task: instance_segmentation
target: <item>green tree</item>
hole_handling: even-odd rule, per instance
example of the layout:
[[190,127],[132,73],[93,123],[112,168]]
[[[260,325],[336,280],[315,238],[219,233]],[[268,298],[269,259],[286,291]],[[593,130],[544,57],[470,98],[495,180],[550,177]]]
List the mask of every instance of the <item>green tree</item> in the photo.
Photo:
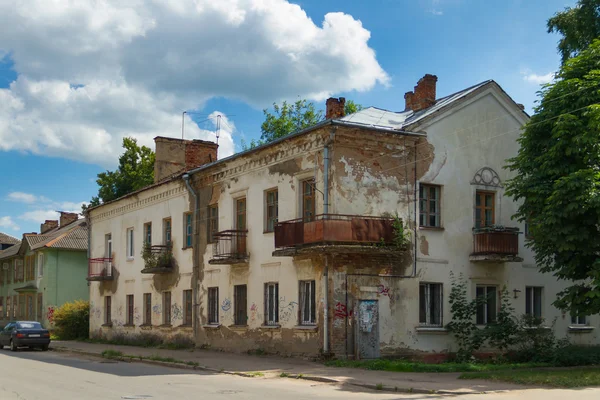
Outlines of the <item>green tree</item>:
[[548,33],[555,32],[560,33],[563,37],[559,40],[558,49],[561,55],[563,63],[570,58],[577,55],[588,47],[595,39],[600,37],[600,0],[579,0],[576,6],[572,8],[568,7],[563,11],[557,13],[547,21]]
[[145,146],[139,146],[136,139],[127,137],[123,139],[124,153],[120,156],[118,170],[99,173],[96,181],[99,186],[98,195],[93,197],[88,206],[83,206],[84,212],[87,207],[92,207],[113,200],[149,185],[154,182],[154,169],[155,153],[149,148]]
[[535,252],[536,261],[542,271],[552,273],[560,280],[568,280],[569,286],[559,294],[554,304],[558,307],[578,315],[600,313],[600,61],[600,40],[596,40],[577,56],[566,61],[558,73],[555,82],[545,85],[540,93],[542,99],[519,139],[520,149],[517,156],[508,160],[507,168],[516,173],[515,177],[507,182],[507,194],[521,203],[514,218],[528,223],[531,236],[527,243]]
[[273,103],[273,113],[266,109],[263,110],[265,120],[261,126],[261,142],[267,143],[275,140],[297,131],[307,128],[316,124],[323,119],[323,112],[320,110],[317,111],[313,103],[303,99],[290,104],[285,101],[280,105]]
[[351,114],[360,111],[364,108],[362,105],[356,103],[352,100],[348,100],[345,104],[345,115]]

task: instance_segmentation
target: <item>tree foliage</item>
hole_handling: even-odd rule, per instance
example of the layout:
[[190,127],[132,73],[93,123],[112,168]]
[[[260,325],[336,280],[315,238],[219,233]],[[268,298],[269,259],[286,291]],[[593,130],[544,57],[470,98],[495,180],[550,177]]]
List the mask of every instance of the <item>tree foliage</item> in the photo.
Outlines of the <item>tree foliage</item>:
[[345,115],[352,114],[359,111],[363,109],[363,106],[354,102],[353,100],[347,100],[344,107]]
[[[123,147],[125,150],[119,159],[119,165],[117,170],[99,173],[96,181],[99,186],[98,195],[93,197],[88,206],[91,207],[113,200],[149,185],[154,182],[154,169],[155,153],[149,148],[145,146],[139,146],[136,139],[127,137],[123,139]],[[84,212],[87,207],[84,206]]]
[[261,141],[266,142],[270,142],[285,136],[291,133],[307,128],[316,124],[323,119],[323,112],[320,110],[316,110],[313,103],[303,99],[290,104],[285,101],[280,105],[273,103],[273,113],[266,109],[263,110],[265,120],[261,126]]
[[563,37],[559,40],[558,49],[561,55],[563,63],[570,58],[575,56],[588,47],[596,38],[600,37],[600,0],[579,0],[576,6],[572,8],[568,7],[563,11],[556,13],[553,17],[549,19],[547,24],[548,32],[555,32],[560,33]]
[[541,101],[519,139],[520,149],[517,156],[509,160],[507,168],[516,173],[515,177],[507,182],[507,193],[520,203],[515,218],[528,223],[531,236],[527,243],[535,252],[535,257],[541,271],[553,273],[558,279],[569,281],[570,285],[558,295],[555,305],[576,315],[600,313],[600,79],[600,40],[595,40],[592,45],[577,56],[566,61],[561,68],[554,83],[545,85],[541,91]]

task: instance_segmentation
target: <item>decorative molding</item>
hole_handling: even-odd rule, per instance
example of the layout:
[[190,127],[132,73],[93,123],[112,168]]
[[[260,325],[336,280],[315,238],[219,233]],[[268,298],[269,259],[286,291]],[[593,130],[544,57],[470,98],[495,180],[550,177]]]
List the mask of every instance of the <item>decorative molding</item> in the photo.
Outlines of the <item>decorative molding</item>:
[[473,178],[471,182],[472,185],[480,185],[487,186],[498,187],[502,188],[502,182],[499,176],[496,171],[489,167],[484,167],[477,171]]

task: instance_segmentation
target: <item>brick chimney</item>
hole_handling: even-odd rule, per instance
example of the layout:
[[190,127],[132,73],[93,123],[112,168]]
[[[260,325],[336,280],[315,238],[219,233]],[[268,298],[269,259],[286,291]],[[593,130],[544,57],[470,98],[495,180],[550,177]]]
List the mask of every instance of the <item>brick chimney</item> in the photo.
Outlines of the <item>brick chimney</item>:
[[45,220],[45,222],[41,224],[40,229],[40,234],[43,234],[49,231],[58,227],[59,223],[59,221],[57,220]]
[[405,95],[405,111],[412,110],[416,112],[432,106],[436,103],[436,90],[437,76],[429,74],[427,74],[420,79],[414,88],[414,92],[407,92]]
[[214,142],[199,140],[187,140],[163,137],[155,137],[155,149],[154,182],[156,183],[176,174],[193,169],[205,164],[216,161],[218,145]]
[[79,215],[76,213],[72,213],[60,211],[60,226],[61,228],[76,221],[77,221]]
[[345,116],[345,97],[340,97],[339,99],[335,98],[330,98],[326,100],[326,112],[325,119],[334,119],[341,118]]

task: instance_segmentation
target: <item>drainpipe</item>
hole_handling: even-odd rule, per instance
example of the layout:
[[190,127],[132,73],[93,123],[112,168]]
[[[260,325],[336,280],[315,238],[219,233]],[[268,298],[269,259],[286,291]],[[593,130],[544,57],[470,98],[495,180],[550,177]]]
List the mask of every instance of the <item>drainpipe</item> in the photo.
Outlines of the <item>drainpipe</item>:
[[192,285],[193,301],[196,303],[193,307],[193,330],[194,340],[197,340],[198,322],[198,304],[197,300],[198,290],[198,285],[197,278],[198,280],[197,253],[197,223],[198,198],[189,181],[190,177],[187,173],[182,176],[185,183],[187,190],[194,199],[193,213],[193,241],[192,245],[193,251],[193,280]]
[[[329,348],[329,303],[328,299],[329,295],[329,283],[328,285],[329,278],[328,274],[329,264],[328,266],[329,257],[325,254],[324,284],[325,289],[324,306],[324,313],[323,342],[324,340],[323,348],[324,354],[329,354]],[[333,143],[335,132],[335,128],[332,128],[329,139],[326,143],[324,149],[324,186],[323,190],[324,196],[324,214],[326,219],[329,212],[329,179],[330,157],[330,150],[329,146]]]

